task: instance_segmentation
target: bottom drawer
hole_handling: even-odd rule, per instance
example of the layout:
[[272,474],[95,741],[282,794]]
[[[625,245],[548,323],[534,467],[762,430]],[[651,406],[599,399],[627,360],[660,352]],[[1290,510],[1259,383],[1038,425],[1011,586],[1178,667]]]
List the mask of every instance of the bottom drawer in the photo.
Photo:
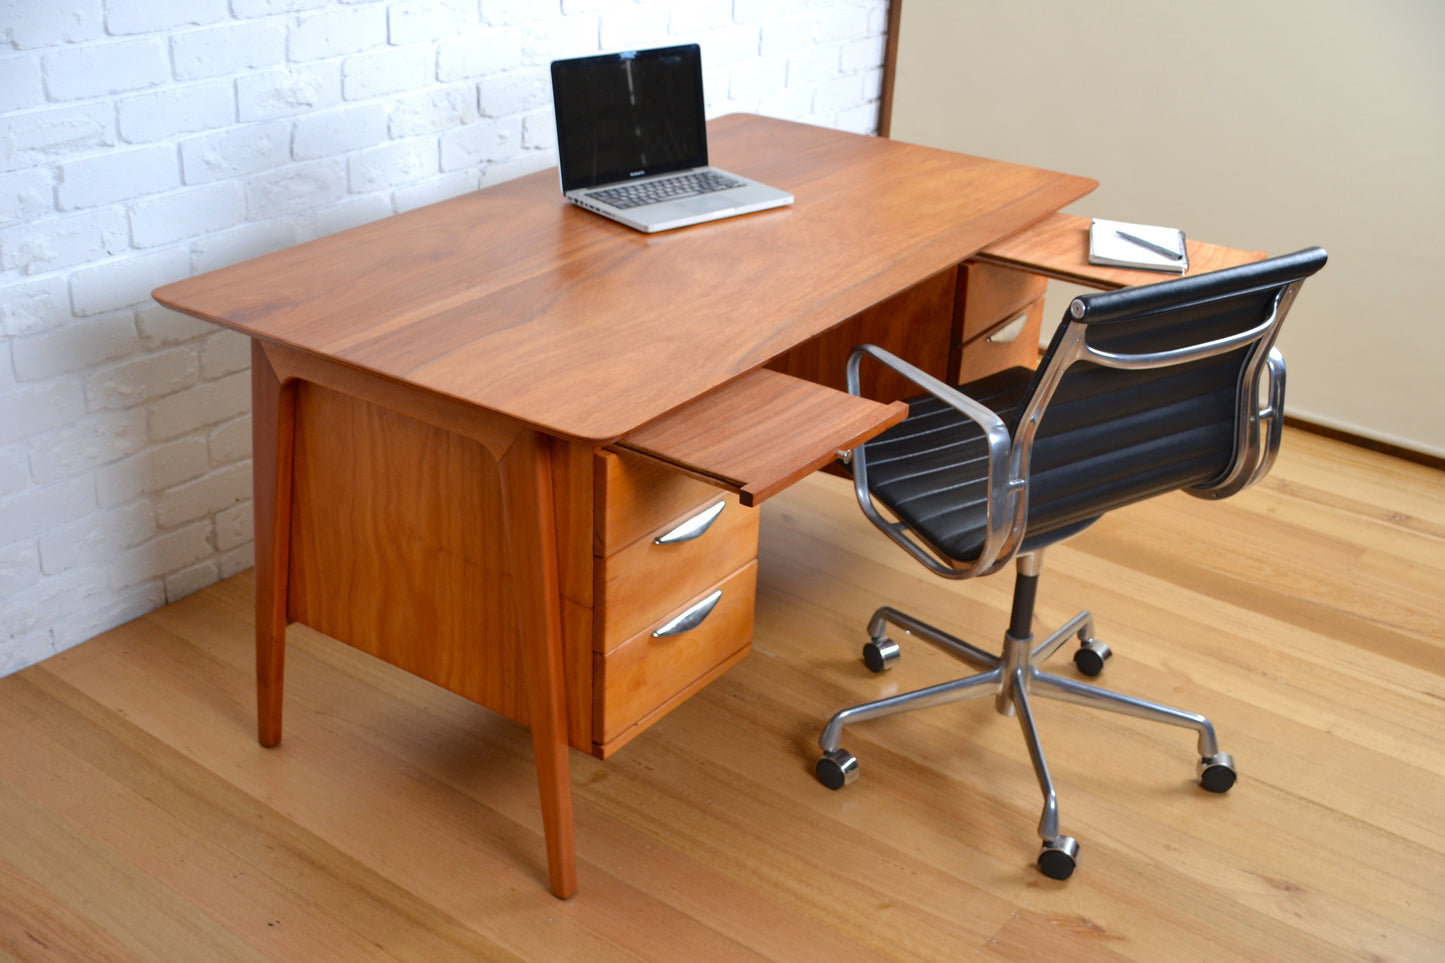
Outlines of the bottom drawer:
[[[640,731],[747,654],[751,642],[755,595],[756,561],[752,561],[684,606],[626,641],[607,654],[594,654],[594,739],[602,756]],[[674,635],[656,638],[652,633],[669,620],[715,591],[722,594],[706,618],[693,628]]]

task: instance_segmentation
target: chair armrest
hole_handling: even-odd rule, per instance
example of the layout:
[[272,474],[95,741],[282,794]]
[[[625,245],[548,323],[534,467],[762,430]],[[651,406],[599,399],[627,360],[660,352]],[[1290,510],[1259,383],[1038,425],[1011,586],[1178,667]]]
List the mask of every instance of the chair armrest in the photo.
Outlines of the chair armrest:
[[988,450],[988,465],[986,502],[987,524],[984,546],[975,560],[966,564],[950,559],[928,548],[909,536],[903,523],[889,520],[883,516],[867,485],[867,462],[865,450],[861,445],[851,452],[855,496],[866,517],[913,557],[938,575],[950,578],[967,578],[993,570],[1013,531],[1021,520],[1022,501],[1017,497],[1024,487],[1024,480],[1011,478],[1009,468],[1012,439],[1004,421],[990,408],[878,346],[866,344],[853,349],[848,362],[847,381],[850,394],[860,394],[860,365],[865,356],[881,363],[971,420],[983,430]]

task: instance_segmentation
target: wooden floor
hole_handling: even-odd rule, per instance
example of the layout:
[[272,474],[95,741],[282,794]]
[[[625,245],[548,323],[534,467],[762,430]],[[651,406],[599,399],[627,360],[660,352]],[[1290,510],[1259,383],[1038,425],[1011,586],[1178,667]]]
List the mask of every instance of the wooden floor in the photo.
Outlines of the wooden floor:
[[1040,798],[1016,724],[983,700],[860,725],[844,735],[863,776],[841,793],[826,791],[810,775],[819,725],[838,706],[959,674],[940,653],[905,636],[903,665],[885,677],[872,677],[856,658],[863,625],[875,604],[889,601],[990,647],[1003,632],[1011,576],[949,584],[933,578],[870,530],[837,479],[816,476],[766,505],[755,654],[606,764],[573,753],[581,893],[565,904],[548,895],[529,739],[523,729],[304,629],[292,629],[285,742],[264,750],[253,739],[249,573],[230,580],[0,681],[0,955],[25,960],[579,960],[1123,960],[1445,960],[1445,479],[1440,472],[1295,432],[1270,479],[1223,504],[1172,496],[1114,514],[1046,559],[1040,619],[1055,624],[1087,604],[1116,653],[1101,682],[1211,715],[1242,776],[1232,793],[1213,797],[1194,786],[1194,734],[1048,701],[1036,710],[1061,796],[1063,828],[1082,842],[1079,872],[1061,884],[1034,871]]

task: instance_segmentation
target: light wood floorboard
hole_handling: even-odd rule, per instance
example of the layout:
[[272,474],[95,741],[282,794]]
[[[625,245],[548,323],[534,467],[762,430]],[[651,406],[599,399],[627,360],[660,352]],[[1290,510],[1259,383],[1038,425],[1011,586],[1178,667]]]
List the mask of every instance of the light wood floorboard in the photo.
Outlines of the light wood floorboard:
[[254,741],[250,573],[233,578],[0,681],[0,957],[27,960],[133,961],[766,960],[1436,960],[1445,958],[1445,483],[1441,472],[1292,430],[1274,473],[1257,488],[1219,504],[1173,495],[1116,513],[1046,557],[1039,621],[1055,625],[1087,605],[1116,653],[1100,683],[1210,715],[1242,774],[1233,792],[1215,797],[1195,787],[1193,733],[1048,701],[1036,711],[1061,799],[1063,828],[1083,844],[1078,874],[1059,884],[1034,871],[1040,798],[1015,721],[996,715],[990,698],[859,725],[844,734],[863,775],[843,792],[826,791],[810,776],[820,726],[836,707],[963,674],[946,656],[905,636],[902,665],[876,678],[856,658],[868,614],[886,601],[992,649],[1005,625],[1012,575],[952,584],[931,577],[866,525],[839,478],[813,476],[765,506],[755,653],[605,764],[573,753],[581,894],[565,903],[548,895],[530,742],[524,729],[301,627],[290,630],[285,741],[267,751]]

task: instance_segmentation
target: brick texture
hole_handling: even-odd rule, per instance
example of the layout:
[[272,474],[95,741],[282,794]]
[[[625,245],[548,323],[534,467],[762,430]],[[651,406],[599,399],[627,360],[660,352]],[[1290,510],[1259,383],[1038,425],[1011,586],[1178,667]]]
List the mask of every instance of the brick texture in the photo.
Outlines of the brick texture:
[[161,307],[149,298],[154,287],[548,167],[556,161],[547,65],[553,58],[688,41],[702,44],[709,116],[743,110],[868,133],[875,125],[887,0],[481,0],[0,0],[0,674],[13,671],[253,564],[250,488],[249,343],[242,337]]

